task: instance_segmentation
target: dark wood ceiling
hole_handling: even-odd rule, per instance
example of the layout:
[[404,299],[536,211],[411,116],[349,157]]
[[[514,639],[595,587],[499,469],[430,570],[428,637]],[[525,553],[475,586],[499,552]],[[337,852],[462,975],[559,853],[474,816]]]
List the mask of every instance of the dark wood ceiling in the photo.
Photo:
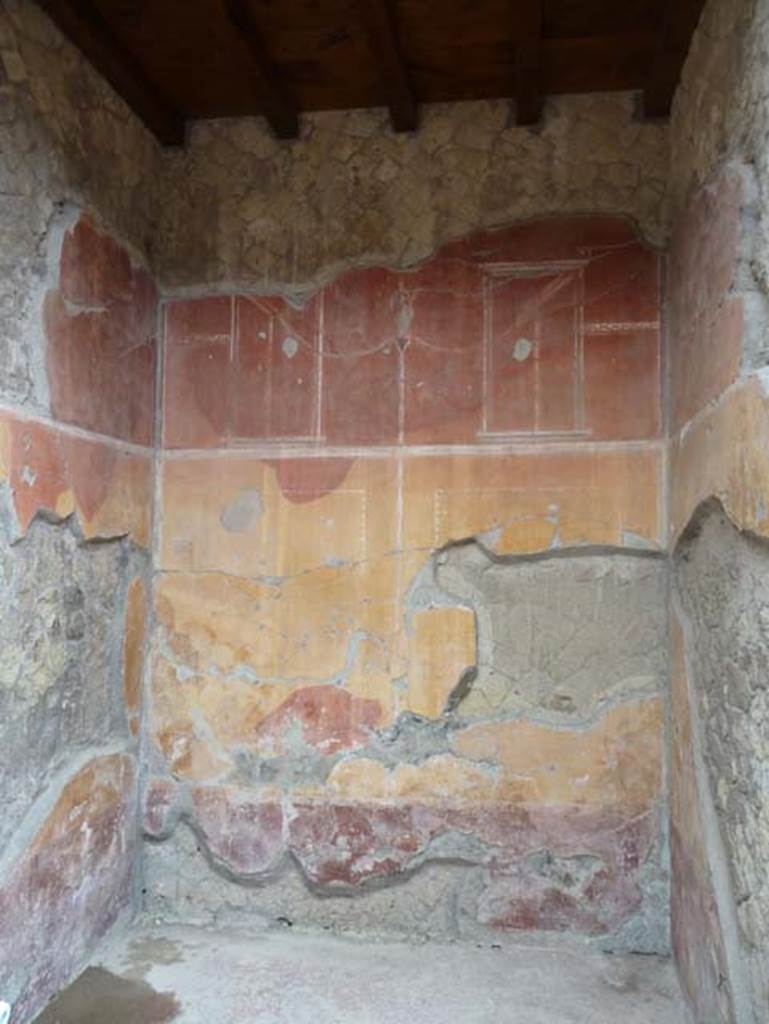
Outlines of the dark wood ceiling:
[[394,130],[415,130],[420,103],[499,97],[512,97],[518,124],[537,123],[545,95],[639,89],[646,117],[667,117],[683,61],[705,0],[40,0],[41,6],[122,95],[165,145],[182,144],[185,123],[192,119],[263,114],[279,138],[295,138],[302,111],[388,106]]

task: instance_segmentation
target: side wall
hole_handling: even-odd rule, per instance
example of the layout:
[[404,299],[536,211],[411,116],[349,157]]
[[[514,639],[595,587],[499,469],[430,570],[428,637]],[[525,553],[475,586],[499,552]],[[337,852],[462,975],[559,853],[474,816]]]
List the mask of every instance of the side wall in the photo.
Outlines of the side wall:
[[671,490],[670,539],[674,552],[672,632],[673,742],[671,835],[674,951],[697,1021],[761,1022],[769,1004],[769,900],[764,867],[769,856],[769,815],[766,796],[766,697],[767,663],[766,580],[769,576],[769,417],[766,290],[769,243],[766,136],[766,65],[769,58],[769,11],[751,0],[714,0],[707,7],[692,47],[674,108],[672,138],[674,216],[668,294],[670,368]]
[[89,956],[98,938],[133,903],[137,852],[136,813],[151,500],[157,298],[141,254],[151,217],[145,185],[157,159],[155,143],[32,3],[0,4],[0,96],[3,142],[0,148],[0,716],[0,922],[0,996],[14,1005],[14,1022],[26,1022]]
[[[626,220],[613,216],[554,216],[436,246],[490,219],[512,220],[544,202],[551,210],[619,207],[658,230],[662,206],[652,170],[664,149],[664,129],[633,124],[627,98],[556,104],[541,134],[501,126],[501,104],[433,111],[416,139],[401,141],[382,131],[378,115],[318,118],[305,141],[276,153],[254,124],[206,126],[197,131],[189,153],[168,158],[197,170],[188,180],[211,190],[204,204],[216,214],[203,248],[171,271],[194,294],[166,300],[163,411],[151,730],[155,761],[147,795],[145,884],[152,913],[221,920],[248,913],[250,920],[443,936],[498,930],[577,931],[613,948],[667,948],[667,852],[662,748],[666,636],[659,318],[659,258]],[[476,205],[473,176],[493,175],[494,158],[521,175],[514,186],[500,182],[497,207]],[[558,192],[559,174],[582,163],[582,184]],[[224,164],[254,185],[246,202]],[[413,190],[409,215],[389,199]],[[633,190],[650,167],[651,191]],[[230,164],[227,138],[241,156]]]

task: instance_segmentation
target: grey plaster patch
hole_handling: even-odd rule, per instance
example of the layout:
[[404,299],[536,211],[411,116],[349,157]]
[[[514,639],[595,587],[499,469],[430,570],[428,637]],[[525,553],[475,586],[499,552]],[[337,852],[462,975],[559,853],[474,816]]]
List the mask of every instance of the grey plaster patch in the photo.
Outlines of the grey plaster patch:
[[282,341],[281,348],[283,354],[289,359],[293,359],[299,350],[299,343],[296,338],[289,336]]
[[243,533],[250,529],[262,517],[263,507],[261,492],[257,489],[245,488],[239,492],[235,499],[224,507],[220,516],[220,523],[225,530],[232,533]]
[[618,698],[662,692],[665,677],[667,653],[666,599],[667,571],[664,559],[642,552],[599,551],[560,549],[534,557],[497,558],[476,542],[450,546],[438,556],[435,572],[436,582],[443,592],[475,609],[478,633],[478,671],[453,709],[458,717],[485,717],[501,713],[541,711],[558,717],[592,715],[605,703]]
[[528,338],[520,337],[516,341],[513,347],[512,354],[512,358],[518,362],[524,362],[530,355],[533,349],[533,344]]
[[347,755],[347,759],[353,760],[357,757],[377,760],[390,769],[405,763],[418,764],[432,757],[451,752],[451,746],[448,737],[453,724],[445,717],[438,720],[429,720],[408,712],[402,712],[391,727],[380,731],[362,748]]

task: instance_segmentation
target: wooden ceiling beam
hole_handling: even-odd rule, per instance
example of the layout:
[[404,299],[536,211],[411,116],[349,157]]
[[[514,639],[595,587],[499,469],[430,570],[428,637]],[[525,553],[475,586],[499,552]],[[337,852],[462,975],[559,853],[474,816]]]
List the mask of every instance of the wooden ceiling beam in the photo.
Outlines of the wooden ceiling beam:
[[277,138],[287,140],[295,139],[299,133],[299,120],[298,111],[281,84],[278,74],[264,51],[258,30],[247,3],[243,0],[226,0],[226,8],[231,23],[248,46],[251,55],[253,72],[257,81],[259,107]]
[[397,132],[415,131],[418,121],[418,106],[412,91],[406,66],[400,50],[395,22],[388,0],[358,0],[358,7],[367,36],[370,49],[377,63],[389,110],[392,127]]
[[146,77],[140,64],[112,33],[91,0],[39,0],[40,5],[59,28],[82,52],[89,61],[109,83],[155,136],[163,146],[181,146],[185,141],[184,115],[174,107]]
[[643,92],[643,117],[648,118],[667,118],[670,114],[673,97],[680,78],[681,70],[704,5],[704,0],[668,0],[665,5],[662,26]]
[[518,0],[519,17],[516,27],[516,36],[518,40],[515,50],[515,107],[516,125],[536,125],[541,119],[544,102],[542,91],[542,39],[543,5],[542,0]]

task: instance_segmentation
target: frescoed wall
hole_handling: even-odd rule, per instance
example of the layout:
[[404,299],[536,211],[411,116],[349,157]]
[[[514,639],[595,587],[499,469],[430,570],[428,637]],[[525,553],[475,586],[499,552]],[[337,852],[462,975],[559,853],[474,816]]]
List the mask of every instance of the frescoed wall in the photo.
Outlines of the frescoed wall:
[[250,120],[199,123],[183,150],[164,152],[34,3],[0,2],[0,89],[6,145],[0,156],[0,793],[0,991],[24,1020],[81,967],[113,923],[141,906],[162,916],[439,937],[574,931],[607,948],[665,952],[669,936],[695,1017],[750,1022],[768,1002],[765,757],[769,471],[765,75],[769,38],[758,0],[710,0],[692,44],[670,126],[635,120],[632,95],[550,98],[541,131],[509,125],[507,100],[427,107],[419,134],[389,134],[382,111],[308,114],[299,140],[281,145]]
[[[146,829],[162,842],[149,846],[147,877],[152,902],[166,912],[221,912],[222,902],[302,922],[337,922],[337,903],[316,896],[356,893],[341,912],[352,927],[414,928],[413,913],[383,915],[382,900],[430,906],[417,930],[448,935],[482,927],[579,931],[609,944],[661,950],[667,941],[662,708],[666,658],[663,474],[660,404],[659,258],[622,218],[574,217],[541,220],[452,243],[412,270],[365,269],[345,272],[298,304],[273,295],[223,294],[166,300],[159,550],[150,727],[157,758],[148,796]],[[199,852],[184,855],[190,827]],[[265,883],[238,892],[236,880]]]
[[766,104],[763,99],[769,33],[763,4],[733,0],[708,4],[687,61],[672,117],[673,174],[671,180],[674,220],[669,262],[669,301],[671,450],[670,545],[673,552],[671,841],[673,946],[683,984],[697,1021],[761,1022],[769,1001],[767,947],[769,895],[764,867],[769,851],[766,775],[767,580],[769,576],[769,402],[767,395],[769,340],[766,298]]
[[108,929],[134,907],[140,846],[137,822],[139,762],[152,506],[157,295],[143,252],[149,205],[143,182],[157,159],[157,145],[34,4],[12,2],[0,4],[0,101],[3,110],[0,152],[0,719],[0,993],[13,1007],[13,1022],[31,1020],[48,999],[85,964]]
[[[671,781],[672,938],[684,986],[699,1020],[756,1021],[769,998],[769,977],[766,970],[767,895],[763,867],[769,846],[763,767],[766,743],[761,723],[764,719],[767,633],[764,617],[769,531],[769,408],[766,377],[767,346],[765,301],[759,275],[763,254],[758,185],[732,138],[730,160],[716,162],[705,180],[691,180],[689,195],[678,211],[669,259],[670,407],[670,541],[674,556],[672,630],[673,750]],[[713,64],[724,71],[721,81],[718,106],[733,103],[726,85],[739,65],[726,59],[743,29],[735,6],[718,32],[709,31],[692,54],[692,71]],[[702,101],[697,89],[682,93],[679,132],[693,104]],[[765,30],[753,33],[753,44],[766,50],[767,36]]]
[[63,227],[55,283],[47,293],[41,322],[47,347],[46,374],[51,397],[50,414],[40,415],[8,406],[0,409],[0,465],[4,526],[0,558],[2,576],[0,709],[3,726],[0,773],[5,798],[0,833],[0,981],[20,1013],[32,1013],[89,956],[94,942],[132,905],[137,849],[136,816],[139,741],[151,522],[156,296],[151,279],[112,238],[84,216]]

